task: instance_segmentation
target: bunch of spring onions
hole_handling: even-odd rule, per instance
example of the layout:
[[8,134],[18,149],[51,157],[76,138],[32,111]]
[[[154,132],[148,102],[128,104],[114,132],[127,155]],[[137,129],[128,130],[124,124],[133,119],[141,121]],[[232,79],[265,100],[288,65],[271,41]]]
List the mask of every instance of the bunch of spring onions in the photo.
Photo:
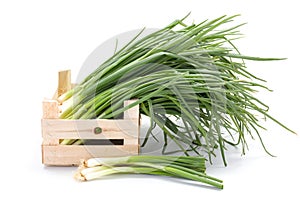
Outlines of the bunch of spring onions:
[[131,156],[127,157],[105,158],[93,158],[88,160],[84,160],[78,170],[75,174],[75,179],[83,181],[98,179],[100,179],[106,176],[114,174],[146,174],[162,176],[168,176],[186,179],[195,181],[199,182],[216,187],[216,188],[223,189],[222,181],[216,178],[209,176],[205,173],[205,159],[199,156],[195,157],[191,156],[190,157],[182,156]]
[[[197,24],[188,25],[184,23],[185,18],[175,21],[164,28],[142,38],[138,40],[139,34],[130,42],[102,64],[82,82],[73,89],[59,98],[61,103],[72,102],[71,106],[62,113],[60,117],[64,119],[92,119],[96,118],[109,119],[121,117],[124,111],[139,104],[140,108],[140,113],[149,117],[151,121],[150,126],[142,145],[143,147],[150,137],[156,139],[152,132],[156,126],[161,127],[164,140],[163,153],[169,153],[167,148],[170,141],[174,142],[185,155],[206,155],[210,159],[218,153],[222,156],[223,161],[226,166],[225,151],[229,145],[241,147],[243,154],[247,146],[246,134],[250,134],[253,138],[257,135],[266,151],[258,131],[265,128],[260,124],[259,118],[263,116],[272,120],[287,130],[292,131],[284,125],[268,114],[268,106],[253,95],[259,88],[270,90],[263,85],[265,81],[250,73],[247,69],[244,60],[268,61],[280,59],[252,57],[242,55],[231,41],[240,37],[238,29],[242,24],[230,26],[236,16],[223,16],[212,21],[207,20]],[[139,99],[135,102],[123,108],[123,102],[129,99]],[[77,144],[82,141],[64,140],[63,144]]]

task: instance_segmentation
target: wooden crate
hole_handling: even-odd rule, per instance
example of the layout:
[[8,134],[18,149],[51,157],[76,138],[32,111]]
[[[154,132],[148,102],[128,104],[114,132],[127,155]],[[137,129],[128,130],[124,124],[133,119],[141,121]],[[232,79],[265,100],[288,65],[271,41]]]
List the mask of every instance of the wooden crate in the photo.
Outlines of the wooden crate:
[[[60,110],[59,109],[60,106],[56,98],[70,89],[71,89],[71,75],[70,71],[61,71],[59,74],[59,84],[57,92],[52,99],[45,99],[43,102],[42,133],[43,140],[42,149],[42,162],[46,165],[56,165],[67,166],[78,165],[81,159],[86,159],[94,157],[110,157],[132,155],[137,155],[139,151],[139,106],[136,106],[124,112],[124,119],[111,119],[73,120],[59,119]],[[59,142],[63,139],[84,139],[92,142],[92,145],[63,145]],[[129,104],[137,100],[129,100],[124,102],[124,106]]]

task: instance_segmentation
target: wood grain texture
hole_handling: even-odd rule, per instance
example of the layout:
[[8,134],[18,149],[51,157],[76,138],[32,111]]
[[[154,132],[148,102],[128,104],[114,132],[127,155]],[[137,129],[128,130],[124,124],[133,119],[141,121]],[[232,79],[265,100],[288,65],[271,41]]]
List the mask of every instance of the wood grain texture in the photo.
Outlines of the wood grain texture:
[[[52,143],[56,138],[57,142],[60,139],[123,139],[125,144],[134,144],[138,145],[138,131],[139,127],[135,126],[131,126],[130,121],[128,120],[100,120],[102,119],[96,120],[65,120],[59,119],[53,120],[43,119],[42,122],[42,137],[48,141],[52,139]],[[99,134],[95,134],[94,129],[99,126],[103,131]]]
[[57,119],[59,116],[58,102],[55,100],[49,100],[45,99],[42,104],[43,104],[43,119]]
[[57,92],[59,97],[60,96],[66,92],[70,90],[71,90],[72,86],[71,81],[71,70],[66,70],[64,71],[59,71],[58,74],[58,87]]
[[[135,144],[139,145],[140,127],[140,117],[139,108],[139,104],[131,108],[124,112],[124,121],[130,120],[129,121],[129,125],[133,127],[134,127],[135,131],[134,134],[132,134],[129,132],[128,134],[136,139],[133,144]],[[137,99],[134,99],[130,100],[124,101],[124,107],[133,103],[137,101]],[[131,142],[134,140],[125,140],[125,144],[132,144]]]
[[115,157],[133,155],[137,155],[139,146],[137,145],[112,146],[110,145],[106,146],[106,145],[101,146],[95,145],[84,146],[82,145],[60,145],[56,146],[46,145],[42,145],[43,159],[43,164],[47,165],[70,166],[75,165],[79,165],[81,159],[86,159],[98,157]]

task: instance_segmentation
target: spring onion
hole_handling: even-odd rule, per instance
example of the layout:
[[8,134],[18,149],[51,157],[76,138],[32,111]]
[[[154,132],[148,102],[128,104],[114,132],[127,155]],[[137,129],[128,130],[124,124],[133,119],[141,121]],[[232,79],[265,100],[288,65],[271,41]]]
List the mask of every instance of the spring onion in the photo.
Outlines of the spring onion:
[[186,179],[199,182],[216,187],[216,188],[223,189],[222,180],[209,176],[205,172],[206,169],[205,164],[205,159],[202,157],[197,156],[197,157],[192,156],[188,157],[184,156],[148,156],[144,155],[142,156],[130,156],[126,157],[106,158],[94,158],[82,161],[82,163],[75,174],[75,179],[82,181],[94,180],[95,179],[100,179],[106,176],[116,174],[144,174],[164,176],[169,176],[173,177]]
[[[140,108],[140,113],[149,117],[151,125],[141,146],[145,145],[151,136],[155,137],[152,132],[156,125],[162,129],[164,141],[163,153],[169,153],[168,144],[172,141],[178,146],[178,150],[189,156],[195,154],[208,156],[209,160],[219,152],[225,165],[227,164],[225,155],[228,145],[241,147],[243,155],[247,146],[246,135],[259,138],[263,148],[268,153],[260,136],[259,129],[266,129],[260,122],[260,115],[270,119],[289,131],[295,133],[268,113],[269,107],[253,95],[260,89],[270,90],[264,85],[265,81],[247,70],[245,60],[263,61],[282,60],[275,58],[262,58],[242,55],[234,45],[233,40],[241,37],[238,29],[242,24],[235,25],[228,27],[237,16],[223,16],[211,21],[207,20],[197,24],[188,25],[184,23],[186,17],[175,21],[164,28],[142,38],[138,38],[141,33],[134,37],[130,42],[102,64],[73,89],[58,98],[61,103],[73,103],[59,116],[64,119],[90,119],[99,118],[108,119],[119,118],[124,111],[139,104]],[[138,99],[137,101],[122,108],[124,101],[129,99]],[[82,141],[64,140],[64,144],[78,144]]]

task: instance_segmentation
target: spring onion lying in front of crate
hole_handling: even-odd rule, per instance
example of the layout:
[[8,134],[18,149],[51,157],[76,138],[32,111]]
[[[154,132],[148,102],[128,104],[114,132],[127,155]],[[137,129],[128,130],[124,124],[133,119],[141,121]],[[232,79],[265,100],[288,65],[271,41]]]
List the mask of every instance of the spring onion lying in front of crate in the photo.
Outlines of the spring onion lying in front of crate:
[[78,180],[84,181],[96,179],[100,179],[106,176],[114,174],[145,174],[165,176],[169,176],[191,180],[196,181],[203,183],[222,189],[223,187],[222,181],[216,178],[209,176],[205,173],[206,168],[205,165],[205,158],[196,156],[198,157],[189,156],[191,157],[181,156],[147,156],[134,156],[114,158],[93,158],[82,162],[82,163],[78,170],[75,174],[75,178]]
[[[167,148],[172,140],[185,155],[191,155],[191,152],[202,155],[206,153],[208,157],[215,156],[218,149],[226,166],[225,151],[228,145],[241,146],[243,155],[247,147],[246,134],[248,134],[253,138],[257,136],[262,144],[263,148],[267,151],[260,136],[260,129],[265,129],[260,122],[261,115],[272,120],[289,131],[293,131],[268,114],[268,106],[260,100],[255,97],[254,93],[260,89],[269,89],[264,85],[264,81],[248,71],[244,60],[266,61],[280,59],[252,57],[241,55],[237,48],[233,45],[232,40],[241,36],[237,30],[241,25],[223,28],[222,25],[228,25],[236,16],[227,17],[223,16],[217,19],[189,25],[184,24],[184,19],[175,21],[168,26],[141,39],[135,38],[128,44],[102,64],[81,83],[73,89],[59,98],[62,103],[71,99],[74,104],[64,111],[60,117],[66,119],[89,119],[98,118],[109,119],[121,117],[124,111],[138,104],[140,105],[140,113],[150,117],[151,125],[142,145],[145,145],[152,134],[152,130],[157,126],[161,127],[165,144],[162,152],[169,153]],[[134,103],[122,108],[124,100],[133,99],[139,99]],[[63,142],[67,144],[74,144],[73,140]]]

